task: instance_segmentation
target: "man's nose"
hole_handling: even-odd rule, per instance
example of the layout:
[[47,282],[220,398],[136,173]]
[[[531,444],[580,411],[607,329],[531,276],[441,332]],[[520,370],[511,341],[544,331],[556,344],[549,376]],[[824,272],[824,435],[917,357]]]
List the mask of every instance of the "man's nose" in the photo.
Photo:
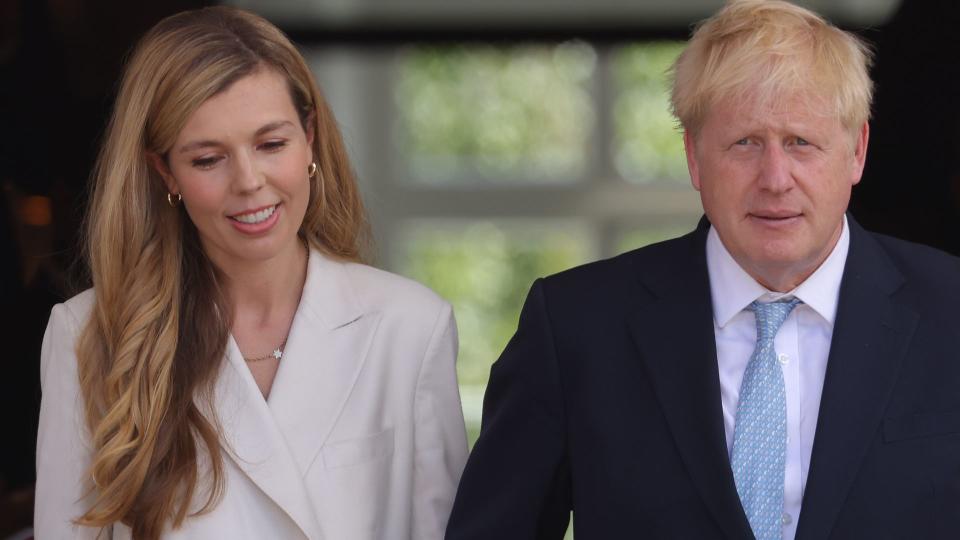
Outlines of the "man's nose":
[[759,176],[759,184],[762,189],[774,192],[781,192],[786,191],[793,187],[794,181],[792,174],[792,164],[784,149],[780,145],[774,144],[766,146],[761,157]]

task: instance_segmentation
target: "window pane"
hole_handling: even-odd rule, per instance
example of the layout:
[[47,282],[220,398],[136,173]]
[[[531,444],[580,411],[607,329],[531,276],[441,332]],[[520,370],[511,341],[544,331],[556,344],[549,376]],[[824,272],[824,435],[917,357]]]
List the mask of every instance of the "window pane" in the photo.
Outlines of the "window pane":
[[618,92],[614,104],[614,131],[615,165],[622,176],[630,181],[639,183],[662,182],[687,182],[688,176],[683,150],[682,135],[670,111],[667,70],[682,50],[683,43],[666,42],[637,44],[625,47],[616,52],[613,59],[614,84]]
[[416,183],[506,182],[555,183],[569,182],[582,175],[586,164],[594,108],[587,89],[594,71],[595,53],[591,47],[581,43],[571,42],[553,46],[537,45],[506,47],[481,46],[413,47],[400,54],[398,83],[395,92],[399,118],[398,145],[401,158],[407,161],[410,176]]
[[402,252],[398,258],[400,271],[432,288],[453,304],[458,325],[460,341],[458,372],[471,446],[479,430],[482,395],[489,376],[490,366],[497,358],[517,326],[519,310],[534,279],[584,262],[588,259],[586,235],[575,226],[564,223],[447,222],[431,221],[416,224],[405,229],[401,243]]

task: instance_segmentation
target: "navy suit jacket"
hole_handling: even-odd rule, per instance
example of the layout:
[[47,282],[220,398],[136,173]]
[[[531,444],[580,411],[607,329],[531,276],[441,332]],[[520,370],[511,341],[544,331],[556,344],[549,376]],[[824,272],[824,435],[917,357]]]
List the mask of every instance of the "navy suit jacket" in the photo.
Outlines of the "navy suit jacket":
[[[525,304],[517,331],[493,367],[484,404],[482,431],[463,475],[447,531],[447,539],[561,539],[573,510],[576,539],[753,539],[737,495],[725,442],[705,245],[708,224],[705,219],[692,234],[535,281]],[[930,248],[866,232],[850,218],[850,247],[843,277],[810,465],[796,538],[800,540],[960,538],[960,277],[960,260]]]

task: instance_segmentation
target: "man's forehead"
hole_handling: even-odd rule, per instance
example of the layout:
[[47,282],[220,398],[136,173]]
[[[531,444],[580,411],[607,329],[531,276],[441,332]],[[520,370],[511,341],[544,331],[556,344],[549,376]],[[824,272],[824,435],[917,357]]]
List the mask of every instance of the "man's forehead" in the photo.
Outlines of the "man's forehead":
[[815,123],[820,124],[834,120],[839,124],[841,121],[836,111],[830,106],[831,100],[824,96],[806,90],[783,93],[767,93],[748,91],[722,97],[713,100],[707,112],[708,116],[723,116],[726,122],[751,123],[787,122],[792,123]]

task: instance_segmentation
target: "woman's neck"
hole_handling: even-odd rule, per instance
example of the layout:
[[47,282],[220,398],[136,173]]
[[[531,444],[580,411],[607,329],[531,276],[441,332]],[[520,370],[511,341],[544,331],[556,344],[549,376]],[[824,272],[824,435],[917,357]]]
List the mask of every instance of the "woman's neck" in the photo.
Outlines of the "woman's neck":
[[269,260],[229,265],[221,268],[226,278],[226,291],[234,311],[235,323],[247,327],[267,327],[282,320],[289,320],[299,303],[306,276],[308,252],[304,244],[298,240],[285,250]]

